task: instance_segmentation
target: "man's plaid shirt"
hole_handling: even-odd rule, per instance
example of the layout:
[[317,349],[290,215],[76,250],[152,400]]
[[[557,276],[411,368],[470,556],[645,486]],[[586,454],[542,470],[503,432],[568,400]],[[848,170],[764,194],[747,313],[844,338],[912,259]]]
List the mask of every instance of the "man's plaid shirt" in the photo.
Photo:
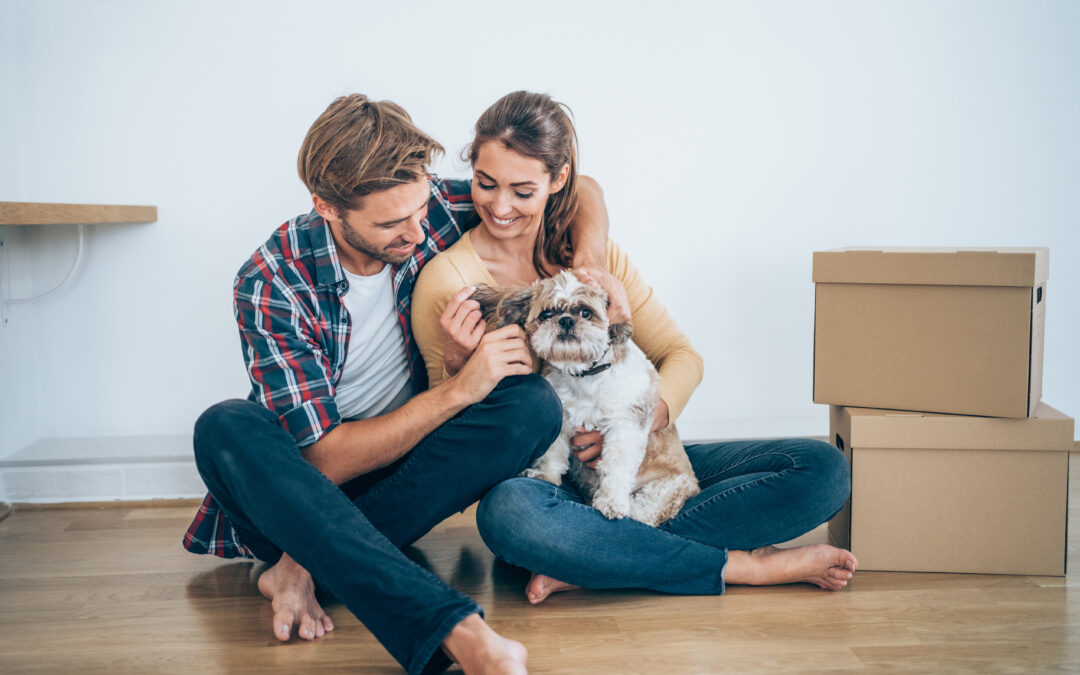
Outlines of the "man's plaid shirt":
[[[310,446],[342,422],[333,396],[347,356],[351,326],[349,314],[340,299],[348,292],[348,283],[338,258],[331,232],[324,220],[313,211],[284,223],[240,270],[234,282],[234,313],[238,324],[246,366],[253,388],[249,397],[277,414],[281,426],[293,435],[300,448]],[[468,180],[442,180],[431,175],[428,217],[423,223],[427,239],[416,247],[413,257],[391,270],[402,337],[405,343],[414,392],[427,389],[426,369],[410,329],[410,299],[417,275],[426,261],[458,240],[474,213]],[[255,557],[240,539],[213,497],[208,493],[183,539],[184,548],[194,553],[207,553],[226,558]]]

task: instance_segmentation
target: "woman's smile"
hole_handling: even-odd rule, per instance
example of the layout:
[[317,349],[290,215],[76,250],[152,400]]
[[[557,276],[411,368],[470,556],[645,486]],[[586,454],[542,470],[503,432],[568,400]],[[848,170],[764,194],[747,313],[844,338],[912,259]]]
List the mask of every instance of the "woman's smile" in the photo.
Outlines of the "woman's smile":
[[506,226],[511,224],[518,220],[521,216],[509,217],[505,219],[501,219],[493,215],[492,216],[492,220],[498,225]]

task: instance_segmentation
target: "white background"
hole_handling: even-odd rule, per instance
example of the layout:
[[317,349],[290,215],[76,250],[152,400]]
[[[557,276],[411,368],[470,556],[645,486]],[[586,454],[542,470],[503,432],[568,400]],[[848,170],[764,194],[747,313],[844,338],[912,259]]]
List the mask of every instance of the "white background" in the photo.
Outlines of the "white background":
[[[245,395],[248,387],[230,306],[231,281],[238,267],[278,224],[311,206],[294,168],[297,149],[310,123],[335,96],[357,91],[397,101],[449,150],[435,170],[445,176],[468,176],[457,156],[482,110],[504,93],[521,88],[548,92],[573,107],[581,143],[582,170],[601,181],[617,238],[705,357],[706,378],[679,422],[685,439],[826,434],[827,409],[812,404],[812,251],[846,245],[1048,246],[1051,250],[1043,399],[1075,416],[1080,414],[1080,237],[1076,228],[1080,196],[1080,2],[845,2],[204,2],[0,0],[0,200],[158,205],[159,221],[150,225],[90,226],[84,263],[67,288],[35,305],[10,307],[0,334],[0,457],[43,437],[188,434],[199,411],[219,399]],[[74,256],[74,228],[1,228],[0,279],[16,295],[46,290],[58,281]]]

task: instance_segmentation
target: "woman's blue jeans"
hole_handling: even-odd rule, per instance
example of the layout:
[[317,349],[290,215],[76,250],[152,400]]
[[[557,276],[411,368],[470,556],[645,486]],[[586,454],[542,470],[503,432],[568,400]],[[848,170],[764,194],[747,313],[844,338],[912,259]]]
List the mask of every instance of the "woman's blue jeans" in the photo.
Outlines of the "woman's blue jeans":
[[794,539],[821,524],[838,512],[850,493],[850,472],[843,454],[826,442],[803,439],[739,441],[688,446],[687,451],[702,490],[687,502],[677,516],[655,528],[630,519],[609,520],[590,506],[568,480],[559,487],[538,479],[513,478],[495,487],[481,501],[477,515],[478,528],[486,544],[501,560],[584,588],[639,588],[679,594],[721,594],[725,589],[723,575],[728,550],[748,550]]
[[400,549],[422,536],[439,522],[475,502],[493,486],[525,469],[550,446],[561,427],[561,405],[549,384],[535,375],[505,378],[485,400],[466,409],[434,431],[395,464],[337,487],[302,456],[300,449],[269,410],[251,401],[231,400],[212,406],[196,423],[194,443],[197,466],[207,486],[247,546],[262,560],[276,562],[284,550],[311,574],[317,583],[343,602],[409,673],[442,672],[451,663],[439,647],[451,629],[465,617],[481,611],[476,603],[406,557]]

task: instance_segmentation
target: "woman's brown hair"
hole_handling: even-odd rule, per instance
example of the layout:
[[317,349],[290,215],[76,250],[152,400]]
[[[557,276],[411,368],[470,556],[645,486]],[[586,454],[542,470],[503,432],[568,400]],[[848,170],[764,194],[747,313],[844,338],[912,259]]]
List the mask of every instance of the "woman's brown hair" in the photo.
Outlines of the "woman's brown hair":
[[564,166],[570,166],[567,179],[561,190],[548,196],[544,211],[543,224],[538,233],[533,253],[533,266],[542,278],[550,276],[544,265],[545,260],[560,267],[570,267],[573,253],[570,235],[570,223],[577,209],[577,138],[568,107],[554,100],[546,94],[518,91],[502,97],[484,112],[476,123],[474,141],[466,150],[470,162],[475,164],[480,148],[485,142],[499,141],[507,148],[525,156],[540,160],[548,171],[553,182]]
[[405,110],[391,101],[372,101],[362,94],[353,94],[335,99],[312,125],[303,141],[298,158],[298,173],[310,192],[334,206],[340,213],[347,209],[357,209],[365,195],[390,189],[401,184],[413,182],[427,175],[427,168],[443,150],[442,146],[415,126]]

